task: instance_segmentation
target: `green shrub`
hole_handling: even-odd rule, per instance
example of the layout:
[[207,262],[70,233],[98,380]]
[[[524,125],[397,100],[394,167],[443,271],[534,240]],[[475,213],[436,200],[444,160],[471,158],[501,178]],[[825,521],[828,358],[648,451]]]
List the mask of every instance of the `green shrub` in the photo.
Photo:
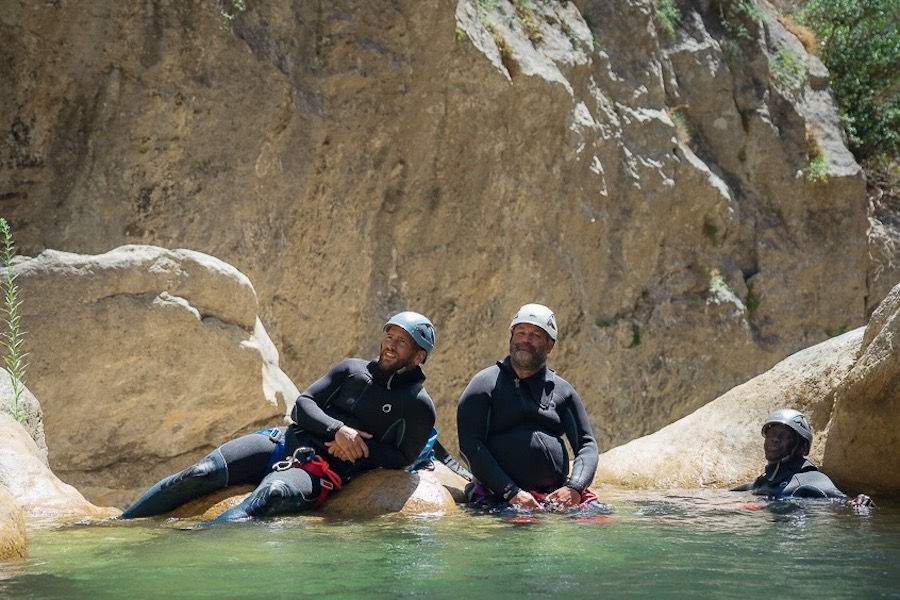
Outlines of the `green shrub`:
[[653,4],[655,20],[663,30],[665,30],[669,36],[674,36],[676,28],[681,19],[681,14],[674,0],[654,0]]
[[788,91],[793,90],[799,87],[805,82],[806,76],[806,65],[802,58],[787,48],[779,48],[776,52],[772,65],[772,73],[773,79],[776,85],[783,90]]
[[713,6],[718,10],[719,20],[723,28],[730,36],[739,40],[749,41],[753,39],[762,15],[751,0],[714,0]]
[[896,25],[900,19],[900,3],[896,0],[807,0],[797,15],[798,20],[813,30],[818,38],[821,59],[830,71],[832,88],[840,108],[852,151],[858,159],[864,160],[881,156],[896,157],[900,148],[900,28]]
[[15,247],[10,227],[6,220],[0,216],[0,234],[2,246],[2,275],[0,275],[0,287],[2,287],[3,301],[2,311],[6,328],[0,335],[0,347],[2,347],[3,361],[9,373],[13,396],[11,409],[12,415],[17,421],[24,424],[27,418],[22,402],[25,387],[24,380],[26,368],[25,358],[27,354],[23,352],[24,332],[21,331],[19,310],[21,303],[18,297],[18,287],[15,281],[16,276],[12,268],[12,261],[15,256]]
[[828,167],[825,156],[821,154],[812,158],[811,158],[805,172],[807,180],[812,183],[825,183],[828,179]]

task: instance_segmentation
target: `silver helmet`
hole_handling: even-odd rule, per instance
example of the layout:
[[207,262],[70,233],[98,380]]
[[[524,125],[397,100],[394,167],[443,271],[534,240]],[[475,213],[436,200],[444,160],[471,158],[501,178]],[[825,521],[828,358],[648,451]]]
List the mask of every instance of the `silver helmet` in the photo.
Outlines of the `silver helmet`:
[[764,437],[769,427],[775,424],[782,424],[790,428],[800,436],[803,445],[802,454],[805,455],[809,452],[813,439],[813,433],[808,419],[804,414],[796,410],[787,408],[783,408],[772,412],[766,419],[760,431]]

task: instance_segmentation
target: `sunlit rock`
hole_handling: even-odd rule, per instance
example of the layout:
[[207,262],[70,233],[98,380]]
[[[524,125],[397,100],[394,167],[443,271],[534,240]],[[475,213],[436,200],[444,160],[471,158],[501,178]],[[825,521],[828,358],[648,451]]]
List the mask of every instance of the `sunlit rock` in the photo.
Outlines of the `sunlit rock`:
[[810,455],[846,494],[900,494],[900,456],[895,452],[900,418],[900,289],[897,285],[879,306],[867,327],[860,328],[790,356],[765,373],[737,387],[688,416],[652,434],[633,441],[602,454],[595,482],[634,487],[680,487],[727,486],[753,480],[764,468],[760,426],[768,413],[782,407],[796,408],[808,415],[814,430],[814,441]]
[[0,485],[0,561],[26,557],[27,551],[27,543],[25,519],[24,512],[8,489],[4,485]]
[[152,481],[177,470],[239,433],[282,423],[282,417],[299,392],[278,366],[278,354],[258,318],[257,296],[249,280],[235,268],[211,256],[187,250],[169,250],[148,246],[124,246],[100,255],[81,255],[49,250],[16,265],[26,346],[29,355],[28,384],[42,404],[50,465],[59,476],[77,487],[89,498],[106,504],[125,505]]
[[865,330],[859,357],[845,380],[835,393],[835,408],[823,459],[823,468],[839,483],[856,492],[900,494],[900,401],[900,285],[897,285],[877,308]]
[[[42,460],[47,464],[47,449],[43,421],[43,415],[40,403],[28,388],[26,382],[22,382],[18,389],[18,398],[14,388],[12,377],[5,367],[0,366],[0,411],[9,414],[22,424],[25,430],[36,443],[41,453]],[[26,375],[29,356],[20,356],[21,363],[26,365]],[[5,324],[0,323],[0,331],[6,331]],[[4,347],[3,352],[4,357],[10,356]],[[28,332],[19,332],[24,337]]]
[[436,515],[452,513],[458,511],[453,490],[465,483],[442,464],[436,462],[434,471],[422,470],[412,473],[406,471],[381,469],[365,473],[351,481],[346,488],[331,496],[323,509],[324,514],[348,516],[370,516],[394,513],[409,515]]
[[[814,431],[821,432],[827,427],[835,402],[835,391],[852,368],[864,335],[861,328],[790,356],[768,371],[735,388],[691,414],[653,433],[601,454],[595,485],[607,484],[648,488],[727,486],[752,480],[761,473],[765,465],[762,445],[761,426],[768,414],[778,408],[793,407],[809,415]],[[815,461],[821,458],[827,435],[816,434],[810,457]]]
[[[462,502],[462,492],[466,481],[442,464],[435,462],[433,470],[422,470],[412,473],[402,470],[379,469],[365,473],[355,478],[342,489],[330,494],[326,503],[317,511],[303,514],[316,514],[324,516],[367,517],[391,514],[413,515],[442,515],[454,513],[458,510],[457,502]],[[233,486],[186,503],[161,518],[186,519],[208,521],[243,501],[252,490],[253,486]]]
[[[87,11],[83,2],[1,2],[4,42],[0,69],[0,184],[4,211],[22,252],[33,256],[48,248],[94,255],[129,242],[193,248],[235,265],[253,281],[265,325],[281,353],[281,366],[302,388],[348,355],[374,356],[373,324],[401,305],[426,313],[438,328],[438,348],[428,362],[428,390],[438,403],[438,428],[452,445],[456,400],[472,374],[505,354],[505,325],[521,303],[537,299],[556,309],[562,334],[550,362],[583,394],[602,449],[651,433],[833,332],[861,327],[879,295],[900,261],[889,230],[871,253],[865,179],[845,147],[837,109],[820,63],[778,22],[769,3],[757,1],[738,38],[723,25],[722,2],[676,2],[680,17],[669,32],[649,0],[508,1],[250,2],[223,24],[218,2],[123,2],[96,0]],[[136,431],[115,410],[107,414],[136,450],[109,441],[65,469],[114,469],[127,487],[175,470],[239,429],[194,404],[217,389],[230,402],[230,391],[214,381],[184,394],[166,387],[167,365],[147,389],[113,381],[104,390],[156,403],[169,420],[133,415],[148,431]],[[81,440],[113,435],[75,398]],[[79,396],[88,370],[78,381],[65,371],[53,385]],[[812,183],[806,173],[815,155],[828,176]],[[182,437],[165,452],[140,438]],[[780,82],[778,68],[787,64],[799,68],[793,82]],[[83,471],[76,476],[100,494],[105,483]],[[103,316],[97,311],[71,325],[92,328]],[[220,367],[210,360],[194,370],[200,380]],[[79,349],[89,354],[114,341],[106,337]],[[192,423],[194,413],[210,423],[209,438]],[[119,336],[148,333],[125,321]],[[67,296],[69,277],[51,293]],[[42,402],[64,403],[35,390]]]
[[5,414],[0,414],[0,485],[6,489],[21,510],[27,525],[55,525],[73,522],[87,518],[104,518],[116,515],[119,511],[115,508],[99,507],[86,500],[78,490],[57,478],[43,460],[40,449],[19,423]]

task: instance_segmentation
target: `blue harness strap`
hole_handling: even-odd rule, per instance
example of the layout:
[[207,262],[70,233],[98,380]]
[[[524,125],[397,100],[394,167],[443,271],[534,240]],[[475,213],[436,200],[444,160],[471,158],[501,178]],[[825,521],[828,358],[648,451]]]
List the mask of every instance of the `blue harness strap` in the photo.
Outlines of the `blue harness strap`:
[[257,434],[264,435],[270,438],[274,444],[266,469],[267,472],[272,470],[275,464],[285,459],[286,455],[286,441],[285,430],[282,428],[271,428],[254,432]]
[[410,473],[426,466],[435,459],[434,446],[438,436],[437,430],[433,427],[430,435],[423,449],[412,465],[407,469]]

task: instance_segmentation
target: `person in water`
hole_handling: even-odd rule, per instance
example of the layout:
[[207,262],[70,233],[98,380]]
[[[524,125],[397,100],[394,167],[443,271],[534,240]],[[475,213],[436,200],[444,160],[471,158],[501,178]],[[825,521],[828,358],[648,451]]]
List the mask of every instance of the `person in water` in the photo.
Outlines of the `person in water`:
[[[458,438],[461,457],[475,478],[467,487],[467,497],[472,505],[485,506],[507,503],[517,510],[541,510],[568,511],[577,507],[604,507],[589,488],[598,466],[598,449],[583,402],[573,387],[546,366],[547,356],[554,347],[558,334],[556,317],[548,307],[538,304],[526,304],[516,313],[510,325],[509,356],[476,374],[464,390],[457,407]],[[571,474],[564,436],[575,453]]]
[[810,450],[813,439],[813,433],[807,417],[798,410],[784,408],[775,411],[768,416],[763,425],[761,431],[764,438],[764,451],[767,464],[764,473],[752,482],[736,487],[731,491],[750,491],[754,494],[778,498],[792,497],[813,498],[831,498],[845,500],[852,506],[876,506],[868,495],[861,494],[851,500],[823,473],[811,462],[805,458]]
[[244,520],[249,518],[299,512],[319,507],[331,492],[340,489],[358,474],[378,468],[404,469],[414,464],[434,434],[435,407],[424,386],[425,375],[421,366],[435,347],[435,330],[430,320],[419,313],[407,311],[392,316],[384,325],[379,357],[371,361],[355,358],[342,360],[299,395],[291,414],[292,425],[249,434],[227,442],[193,465],[158,482],[125,510],[121,517],[127,519],[165,514],[189,500],[232,485],[251,484],[257,487],[243,502],[221,514],[214,522]]

